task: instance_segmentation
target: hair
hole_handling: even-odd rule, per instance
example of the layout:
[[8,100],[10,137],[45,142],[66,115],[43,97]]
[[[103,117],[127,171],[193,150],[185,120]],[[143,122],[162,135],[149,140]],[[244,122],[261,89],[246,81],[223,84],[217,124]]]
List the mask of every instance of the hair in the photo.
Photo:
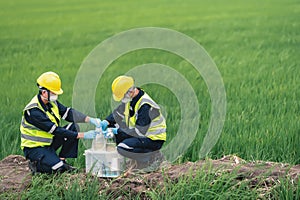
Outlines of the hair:
[[40,86],[37,82],[37,85],[39,89],[39,94],[42,94],[43,89],[44,90],[49,91],[47,88]]

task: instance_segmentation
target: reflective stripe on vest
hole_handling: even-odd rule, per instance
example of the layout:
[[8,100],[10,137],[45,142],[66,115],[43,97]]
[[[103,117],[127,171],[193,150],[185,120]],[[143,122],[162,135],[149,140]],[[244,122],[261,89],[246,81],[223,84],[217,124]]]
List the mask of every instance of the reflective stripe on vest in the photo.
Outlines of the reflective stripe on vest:
[[31,136],[24,134],[21,133],[21,138],[37,142],[50,143],[52,142],[52,139],[44,138],[43,137]]
[[[51,109],[55,116],[52,115],[48,110],[46,113],[40,104],[37,96],[35,96],[28,105],[24,108],[23,113],[22,119],[20,127],[21,135],[21,148],[28,147],[33,148],[31,147],[47,146],[51,145],[54,135],[50,133],[52,133],[58,125],[57,121],[56,121],[55,117],[59,120],[60,120],[60,117],[58,107],[56,103],[51,102],[52,107]],[[46,114],[46,116],[56,125],[53,125],[49,132],[44,131],[27,122],[24,116],[25,112],[33,108],[37,108],[39,109]]]
[[40,129],[32,125],[28,124],[25,123],[24,117],[22,117],[21,125],[25,128],[35,130],[40,130]]
[[129,112],[130,102],[125,105],[125,112],[124,110],[125,119],[126,123],[129,128],[135,128],[137,133],[141,136],[143,136],[137,129],[135,126],[138,112],[142,105],[147,104],[149,104],[151,107],[159,110],[160,115],[154,119],[152,121],[145,135],[147,137],[153,140],[166,140],[166,125],[165,120],[162,114],[161,113],[160,108],[145,92],[144,94],[138,101],[135,106],[135,112],[133,116],[131,118]]

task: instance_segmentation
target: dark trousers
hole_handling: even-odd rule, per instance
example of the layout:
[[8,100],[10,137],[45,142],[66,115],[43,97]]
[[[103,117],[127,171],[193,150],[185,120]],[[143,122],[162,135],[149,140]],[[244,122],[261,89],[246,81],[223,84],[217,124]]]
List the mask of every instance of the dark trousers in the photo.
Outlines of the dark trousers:
[[[78,152],[78,142],[79,140],[75,138],[76,139],[62,137],[60,136],[55,136],[53,139],[51,146],[56,152],[61,146],[61,149],[58,155],[62,158],[77,158]],[[69,130],[75,131],[79,131],[79,128],[77,124],[72,123],[63,127],[66,128]]]
[[[56,165],[60,162],[61,162],[60,158],[76,158],[78,154],[78,139],[74,139],[66,138],[58,136],[54,136],[52,143],[50,146],[42,147],[37,147],[31,148],[25,147],[23,151],[26,158],[33,162],[36,162],[37,172],[49,173],[53,172],[53,171],[52,167]],[[64,128],[66,128],[70,130],[76,131],[78,130],[78,126],[76,124],[72,123],[70,124],[65,126]],[[56,151],[61,147],[59,154],[57,156]]]
[[134,137],[125,133],[125,132],[120,131],[116,136],[117,151],[122,155],[129,158],[136,160],[140,162],[146,162],[150,160],[152,155],[161,149],[162,146],[164,142],[163,140],[151,140],[150,138],[144,137]]

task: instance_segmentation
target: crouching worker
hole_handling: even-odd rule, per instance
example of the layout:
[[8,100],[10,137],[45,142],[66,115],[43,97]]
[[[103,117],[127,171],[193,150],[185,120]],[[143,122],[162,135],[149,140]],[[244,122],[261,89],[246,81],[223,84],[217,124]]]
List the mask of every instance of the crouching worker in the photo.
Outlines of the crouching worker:
[[159,106],[146,92],[139,88],[134,86],[134,81],[132,77],[126,76],[119,76],[112,82],[112,91],[114,100],[122,102],[105,120],[101,121],[101,126],[104,131],[108,127],[119,127],[117,128],[112,128],[112,132],[114,133],[118,152],[124,156],[131,159],[131,168],[138,169],[145,169],[149,171],[156,170],[159,165],[163,160],[163,156],[159,150],[160,150],[166,140],[166,123]]
[[[29,159],[29,167],[34,175],[36,172],[47,173],[51,173],[69,171],[75,170],[75,168],[66,162],[66,158],[76,158],[78,151],[78,141],[80,138],[89,139],[94,139],[97,133],[93,130],[85,132],[79,132],[79,128],[76,122],[81,123],[90,123],[96,126],[100,123],[100,119],[92,118],[81,113],[71,108],[63,106],[57,99],[59,95],[63,93],[61,86],[61,81],[58,75],[53,72],[45,72],[37,79],[37,83],[39,91],[37,95],[33,97],[29,104],[24,109],[20,127],[21,137],[21,147],[26,158]],[[71,123],[61,128],[60,124],[61,118]],[[58,155],[55,151],[61,148]]]

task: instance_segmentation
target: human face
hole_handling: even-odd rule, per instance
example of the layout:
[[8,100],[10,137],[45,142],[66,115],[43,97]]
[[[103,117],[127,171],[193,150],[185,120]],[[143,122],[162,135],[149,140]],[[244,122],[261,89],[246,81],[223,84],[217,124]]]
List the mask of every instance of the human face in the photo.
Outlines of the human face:
[[47,90],[43,90],[41,94],[42,99],[43,99],[49,102],[53,102],[57,100],[58,99],[58,95],[52,92]]
[[124,103],[127,103],[131,101],[132,99],[132,94],[134,90],[133,88],[130,88],[125,94],[122,100],[120,100]]
[[58,95],[51,92],[50,93],[49,101],[52,102],[56,101],[58,99]]

